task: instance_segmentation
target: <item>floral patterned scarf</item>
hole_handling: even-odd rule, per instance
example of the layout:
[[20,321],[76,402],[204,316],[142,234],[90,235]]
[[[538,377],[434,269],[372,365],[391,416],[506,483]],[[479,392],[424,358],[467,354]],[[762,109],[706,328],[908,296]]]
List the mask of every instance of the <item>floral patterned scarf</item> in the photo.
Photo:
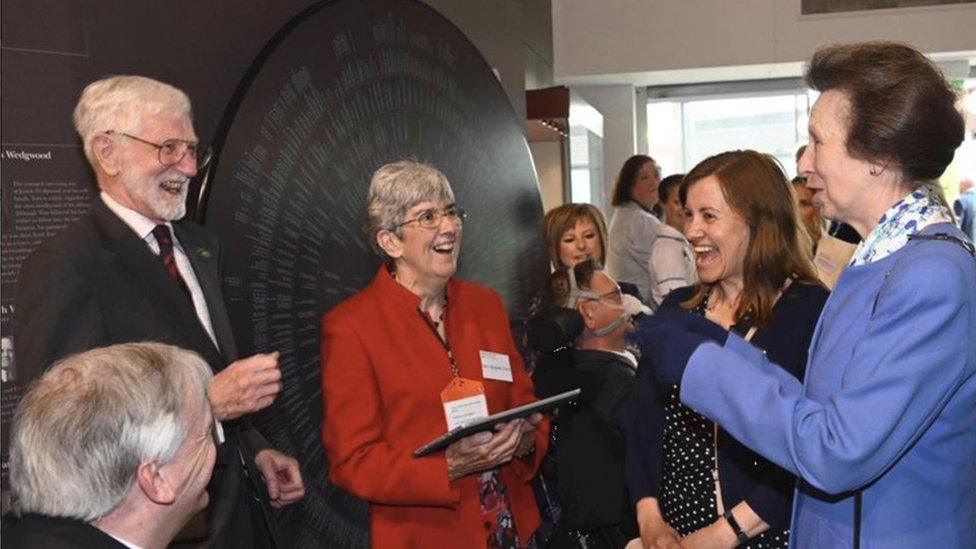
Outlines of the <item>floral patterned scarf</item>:
[[953,221],[951,214],[940,202],[931,188],[925,186],[913,191],[896,203],[883,214],[878,223],[866,239],[860,243],[854,253],[849,266],[858,266],[878,261],[900,249],[907,243],[910,236],[933,224]]

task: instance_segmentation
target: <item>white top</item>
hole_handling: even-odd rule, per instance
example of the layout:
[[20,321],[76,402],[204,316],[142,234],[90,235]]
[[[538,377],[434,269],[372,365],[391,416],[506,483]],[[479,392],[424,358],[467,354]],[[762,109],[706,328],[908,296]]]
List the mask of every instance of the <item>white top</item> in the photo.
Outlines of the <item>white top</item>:
[[[166,222],[172,235],[175,260],[179,272],[190,291],[194,308],[197,316],[213,343],[219,349],[210,318],[209,311],[203,293],[191,264],[176,235],[170,222]],[[154,254],[159,255],[160,249],[152,230],[156,227],[157,223],[141,214],[118,203],[102,190],[100,197],[109,209],[113,212],[127,225],[147,244]]]
[[631,352],[627,350],[619,351],[611,350],[611,352],[617,355],[626,360],[631,367],[636,370],[638,366],[638,361],[635,355]]
[[104,532],[123,545],[130,549],[144,549],[138,545],[116,536],[110,533]]
[[655,308],[660,305],[664,298],[673,290],[693,284],[698,280],[693,250],[690,244],[678,230],[666,224],[662,224],[657,237],[652,245],[648,268],[652,278],[650,300]]
[[663,225],[658,219],[635,202],[631,201],[624,205],[615,208],[609,227],[606,267],[610,274],[619,282],[628,282],[636,285],[645,303],[650,302],[651,274],[648,268],[652,245]]

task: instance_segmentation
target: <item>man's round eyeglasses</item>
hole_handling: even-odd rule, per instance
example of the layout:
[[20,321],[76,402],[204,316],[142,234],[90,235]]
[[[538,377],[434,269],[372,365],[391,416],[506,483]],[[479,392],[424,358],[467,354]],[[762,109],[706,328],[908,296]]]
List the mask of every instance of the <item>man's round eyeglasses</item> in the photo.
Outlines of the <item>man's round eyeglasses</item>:
[[114,130],[106,130],[106,134],[122,136],[153,147],[157,149],[158,161],[165,166],[171,166],[179,163],[189,153],[195,159],[198,171],[206,167],[212,156],[210,148],[196,142],[176,139],[167,140],[162,143],[155,143],[130,134]]
[[444,209],[445,210],[430,209],[422,211],[415,218],[405,221],[396,227],[399,228],[409,224],[416,223],[421,227],[427,229],[434,229],[439,227],[443,218],[445,217],[452,222],[463,223],[467,215],[464,209],[453,206]]

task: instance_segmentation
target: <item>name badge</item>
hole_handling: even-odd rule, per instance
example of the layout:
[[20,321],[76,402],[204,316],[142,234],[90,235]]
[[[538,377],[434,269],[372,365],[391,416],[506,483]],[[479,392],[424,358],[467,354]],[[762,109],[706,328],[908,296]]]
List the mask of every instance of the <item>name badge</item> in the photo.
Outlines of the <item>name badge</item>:
[[480,353],[483,371],[483,378],[501,381],[513,382],[513,377],[511,367],[508,355],[481,350]]
[[441,393],[441,399],[443,404],[447,426],[449,431],[475,420],[483,418],[488,416],[488,407],[483,384],[478,381],[455,377]]

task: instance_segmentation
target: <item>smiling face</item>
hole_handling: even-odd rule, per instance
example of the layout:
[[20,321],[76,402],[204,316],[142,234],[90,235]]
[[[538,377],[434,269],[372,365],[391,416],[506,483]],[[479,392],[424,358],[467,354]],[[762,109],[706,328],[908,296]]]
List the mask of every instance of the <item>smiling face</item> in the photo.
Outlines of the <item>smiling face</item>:
[[[122,155],[119,174],[115,183],[104,187],[105,191],[121,204],[158,223],[177,220],[185,215],[189,180],[198,172],[195,156],[190,152],[177,164],[166,166],[160,163],[157,149],[150,145],[122,136],[114,136],[120,146],[118,153]],[[148,141],[159,144],[171,139],[175,139],[196,142],[197,138],[190,118],[164,114],[153,118],[137,136]]]
[[[394,261],[398,279],[407,283],[408,287],[434,288],[444,285],[456,273],[461,241],[462,227],[460,219],[441,216],[439,225],[432,229],[422,227],[416,222],[404,224],[399,230],[399,237],[394,233],[387,233],[388,237],[381,237],[381,244],[386,252]],[[408,209],[404,219],[409,221],[431,212],[442,212],[455,205],[445,201],[437,201],[425,200]]]
[[688,188],[685,213],[687,220],[685,227],[685,235],[695,250],[696,265],[701,282],[709,284],[735,279],[741,282],[743,276],[744,264],[750,238],[750,230],[744,219],[732,209],[726,200],[719,180],[714,174],[695,182]]
[[560,239],[559,248],[559,260],[562,266],[570,268],[587,259],[593,259],[602,263],[600,235],[592,220],[586,217],[580,217],[573,228],[564,232]]
[[631,188],[631,197],[643,207],[648,210],[652,209],[659,201],[658,188],[660,181],[660,174],[659,169],[654,161],[648,161],[643,164],[636,174],[634,182]]
[[829,90],[822,93],[812,109],[809,124],[810,142],[800,159],[798,167],[800,174],[807,179],[807,187],[812,194],[812,202],[824,218],[846,222],[858,228],[876,223],[877,219],[875,212],[880,208],[881,213],[890,205],[887,193],[883,193],[875,177],[871,176],[872,163],[851,157],[847,149],[850,101],[843,91]]

